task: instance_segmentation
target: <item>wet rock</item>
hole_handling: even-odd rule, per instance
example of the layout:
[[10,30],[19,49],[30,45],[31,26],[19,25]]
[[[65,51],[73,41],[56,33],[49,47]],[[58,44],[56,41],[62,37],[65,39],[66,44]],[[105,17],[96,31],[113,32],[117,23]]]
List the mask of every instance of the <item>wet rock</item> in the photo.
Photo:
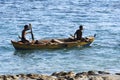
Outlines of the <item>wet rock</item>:
[[99,74],[111,74],[108,72],[102,71],[98,71]]
[[52,76],[58,76],[58,74],[59,73],[56,72],[52,73],[51,77]]
[[30,77],[32,76],[32,74],[28,74],[25,76]]
[[120,73],[115,73],[116,75],[120,75]]
[[93,71],[88,71],[88,75],[95,75],[97,74]]
[[63,72],[58,73],[58,76],[63,76],[67,75],[67,72],[61,71]]
[[87,72],[83,72],[81,73],[77,73],[76,76],[87,75],[89,74]]
[[61,77],[65,76],[69,73],[62,71],[58,73],[56,72],[53,73],[52,76]]

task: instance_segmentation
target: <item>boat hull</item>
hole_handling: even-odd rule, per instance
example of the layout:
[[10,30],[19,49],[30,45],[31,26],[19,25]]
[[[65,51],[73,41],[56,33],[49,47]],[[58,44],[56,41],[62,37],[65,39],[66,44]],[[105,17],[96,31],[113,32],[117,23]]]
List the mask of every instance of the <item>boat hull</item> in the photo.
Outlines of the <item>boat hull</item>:
[[43,43],[36,43],[38,44],[32,43],[24,43],[17,41],[11,41],[12,44],[16,50],[33,50],[38,49],[36,50],[43,49],[52,49],[67,48],[79,46],[88,46],[94,41],[94,37],[90,36],[92,37],[87,37],[87,40],[89,41],[83,40],[85,41],[76,40],[78,41],[69,41],[71,42],[67,41],[68,42],[60,41],[63,39],[59,39],[55,42],[51,42],[51,40],[44,40],[40,41]]

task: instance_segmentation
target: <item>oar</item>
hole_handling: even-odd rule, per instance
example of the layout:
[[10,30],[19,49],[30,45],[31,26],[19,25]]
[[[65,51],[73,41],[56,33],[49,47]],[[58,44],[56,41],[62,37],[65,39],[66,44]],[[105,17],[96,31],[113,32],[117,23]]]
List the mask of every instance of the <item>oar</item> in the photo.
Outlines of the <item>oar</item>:
[[96,37],[96,34],[94,34],[94,37]]
[[32,26],[33,25],[29,24],[30,30],[31,28],[31,33],[32,41],[34,41],[34,36],[32,30]]

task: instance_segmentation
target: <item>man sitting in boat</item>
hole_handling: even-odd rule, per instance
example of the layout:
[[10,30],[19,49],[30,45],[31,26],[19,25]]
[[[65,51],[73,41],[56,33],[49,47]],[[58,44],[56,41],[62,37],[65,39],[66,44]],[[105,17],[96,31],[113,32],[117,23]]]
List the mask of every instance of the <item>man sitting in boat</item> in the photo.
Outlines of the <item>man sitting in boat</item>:
[[26,39],[25,35],[28,33],[29,33],[31,32],[27,32],[25,31],[29,30],[29,26],[27,25],[25,25],[23,31],[22,29],[22,34],[21,41],[24,43],[28,43],[30,42]]
[[77,40],[82,40],[82,33],[83,27],[84,26],[80,25],[78,30],[76,30],[76,32],[74,34],[74,38]]

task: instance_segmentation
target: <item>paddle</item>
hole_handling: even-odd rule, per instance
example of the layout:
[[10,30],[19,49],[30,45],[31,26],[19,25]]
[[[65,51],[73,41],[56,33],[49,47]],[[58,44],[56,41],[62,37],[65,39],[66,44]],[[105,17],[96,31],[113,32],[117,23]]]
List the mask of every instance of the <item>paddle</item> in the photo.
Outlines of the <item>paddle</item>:
[[96,34],[94,34],[94,37],[96,37]]
[[32,30],[32,26],[33,25],[29,24],[30,30],[31,28],[31,33],[32,41],[34,41],[34,36]]

